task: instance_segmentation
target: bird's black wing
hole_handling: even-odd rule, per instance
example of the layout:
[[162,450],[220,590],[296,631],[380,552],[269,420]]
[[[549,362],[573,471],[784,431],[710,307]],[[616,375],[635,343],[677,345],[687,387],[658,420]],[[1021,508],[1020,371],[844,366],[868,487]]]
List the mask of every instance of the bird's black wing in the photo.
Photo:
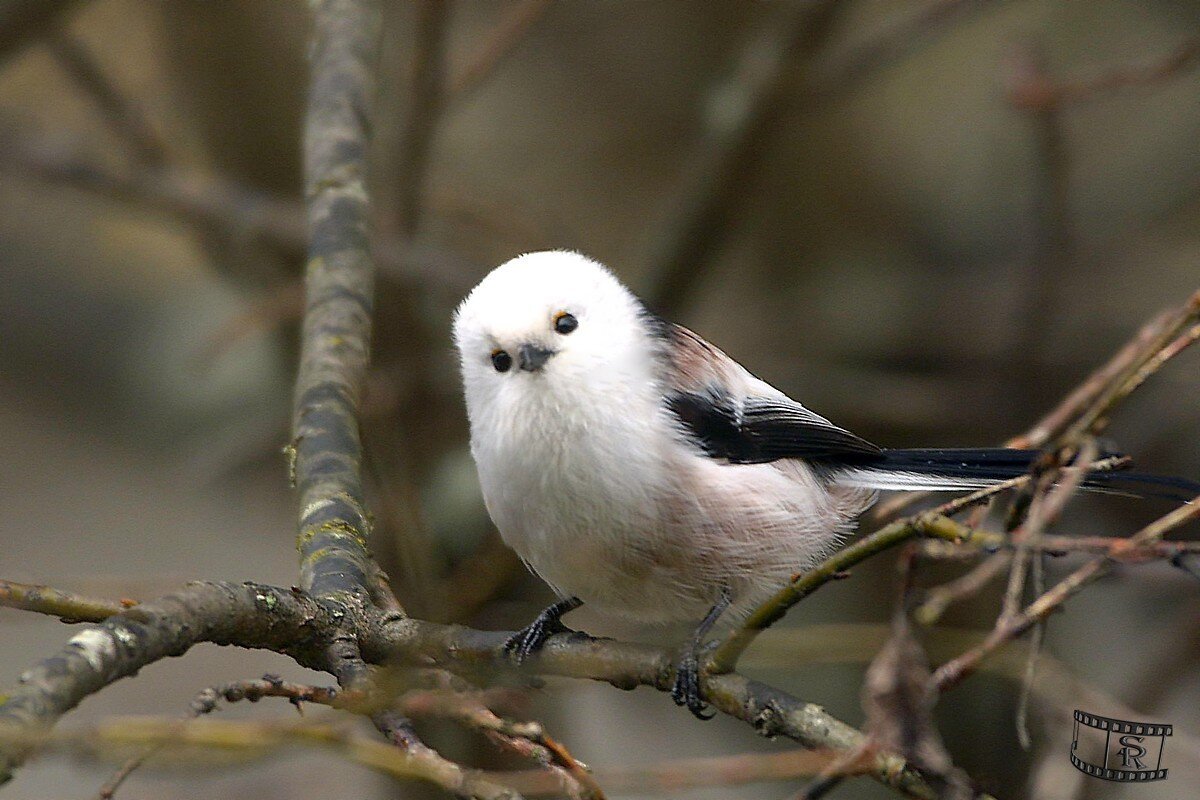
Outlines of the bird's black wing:
[[786,398],[753,397],[738,399],[714,390],[704,392],[677,392],[667,396],[667,406],[679,420],[684,433],[709,456],[740,464],[763,463],[792,458],[823,464],[842,466],[870,465],[882,460],[882,451],[874,445]]

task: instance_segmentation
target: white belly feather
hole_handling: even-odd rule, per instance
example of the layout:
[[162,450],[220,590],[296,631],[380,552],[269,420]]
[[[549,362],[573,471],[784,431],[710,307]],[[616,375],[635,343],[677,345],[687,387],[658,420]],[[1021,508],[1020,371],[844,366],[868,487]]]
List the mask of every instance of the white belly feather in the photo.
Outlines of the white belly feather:
[[[646,621],[697,619],[714,603],[724,586],[733,590],[736,612],[748,608],[830,551],[855,515],[870,501],[870,491],[826,489],[801,462],[736,466],[712,460],[686,445],[675,432],[668,414],[649,396],[639,404],[621,406],[621,419],[605,418],[596,403],[561,402],[543,394],[531,408],[528,393],[519,413],[508,414],[504,425],[491,424],[486,442],[473,436],[472,447],[488,509],[505,542],[562,596],[576,596],[601,610]],[[473,418],[473,426],[490,422]]]

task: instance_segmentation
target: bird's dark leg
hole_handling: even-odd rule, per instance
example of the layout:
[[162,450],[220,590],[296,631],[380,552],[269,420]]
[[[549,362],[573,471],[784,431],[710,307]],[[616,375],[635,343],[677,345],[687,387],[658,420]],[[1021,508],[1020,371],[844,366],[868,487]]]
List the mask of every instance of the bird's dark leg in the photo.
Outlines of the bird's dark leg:
[[707,635],[721,616],[731,603],[731,596],[728,587],[724,587],[718,600],[697,627],[682,654],[677,665],[675,680],[672,691],[672,698],[677,705],[686,706],[698,719],[707,720],[715,716],[715,712],[705,713],[706,705],[701,693],[699,677],[700,653]]
[[570,597],[556,602],[542,611],[531,624],[514,634],[504,645],[504,651],[519,665],[529,656],[539,651],[550,637],[558,633],[577,633],[561,623],[561,616],[581,606],[584,602],[576,597]]

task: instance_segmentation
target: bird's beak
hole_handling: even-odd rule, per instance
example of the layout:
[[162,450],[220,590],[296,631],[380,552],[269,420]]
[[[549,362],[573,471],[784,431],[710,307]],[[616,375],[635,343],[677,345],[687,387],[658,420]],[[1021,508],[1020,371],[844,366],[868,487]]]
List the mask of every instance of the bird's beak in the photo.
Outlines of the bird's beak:
[[532,372],[539,371],[556,351],[529,344],[523,344],[518,349],[518,364],[521,371]]

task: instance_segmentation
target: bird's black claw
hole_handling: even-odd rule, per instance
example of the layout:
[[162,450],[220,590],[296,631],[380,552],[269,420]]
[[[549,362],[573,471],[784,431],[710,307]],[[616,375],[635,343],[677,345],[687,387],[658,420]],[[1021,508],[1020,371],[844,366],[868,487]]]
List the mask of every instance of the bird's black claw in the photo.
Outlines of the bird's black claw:
[[701,720],[708,720],[714,718],[717,712],[707,712],[707,706],[701,694],[699,675],[699,661],[695,653],[689,652],[681,658],[677,667],[675,680],[671,694],[673,701],[680,706],[686,706],[695,717]]
[[518,665],[523,663],[527,658],[541,650],[549,638],[560,633],[568,633],[574,636],[587,636],[569,628],[556,618],[541,615],[529,625],[516,633],[506,641],[503,648],[505,653]]

